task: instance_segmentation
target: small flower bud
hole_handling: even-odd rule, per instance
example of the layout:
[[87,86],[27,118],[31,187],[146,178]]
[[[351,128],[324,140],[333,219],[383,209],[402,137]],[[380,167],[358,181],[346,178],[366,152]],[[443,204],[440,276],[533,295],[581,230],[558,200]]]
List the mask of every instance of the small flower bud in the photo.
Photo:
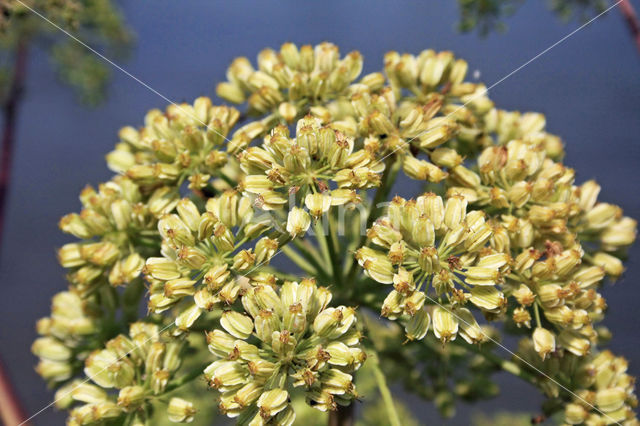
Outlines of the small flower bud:
[[467,202],[463,197],[455,196],[448,199],[445,206],[444,215],[444,223],[449,229],[453,229],[457,228],[464,218],[466,213]]
[[376,281],[385,284],[393,283],[393,266],[390,260],[382,253],[367,247],[361,247],[356,253],[356,258],[361,266],[362,266],[370,277]]
[[627,396],[625,389],[621,387],[611,387],[611,388],[600,390],[596,393],[595,400],[595,405],[601,410],[606,413],[614,412],[615,411],[623,406]]
[[419,134],[418,139],[420,142],[420,147],[424,149],[434,148],[448,141],[457,131],[457,126],[454,119],[445,117],[436,117],[426,123],[427,129]]
[[222,314],[220,322],[221,326],[229,333],[233,336],[243,340],[247,338],[253,333],[253,322],[250,317],[234,311],[227,311]]
[[241,88],[232,83],[226,82],[222,82],[217,85],[216,90],[216,94],[220,97],[228,101],[233,103],[240,104],[245,101],[245,97],[244,93]]
[[70,268],[78,266],[85,264],[85,260],[82,255],[81,244],[72,243],[70,244],[66,244],[58,250],[58,258],[59,262],[62,266],[66,268]]
[[471,290],[471,294],[470,301],[474,304],[482,309],[489,311],[496,311],[501,309],[505,306],[506,300],[503,294],[495,286],[474,286]]
[[447,173],[443,171],[435,165],[424,160],[420,160],[412,156],[407,156],[403,163],[403,172],[412,179],[429,181],[436,183],[442,181],[447,175]]
[[615,279],[621,276],[624,271],[624,268],[621,260],[620,259],[609,254],[604,252],[597,252],[593,257],[593,263],[603,268],[608,275]]
[[118,397],[117,404],[118,406],[122,407],[125,411],[130,412],[136,409],[141,406],[144,401],[145,396],[145,392],[143,387],[139,386],[129,386],[120,390]]
[[162,257],[149,257],[143,269],[144,273],[156,279],[165,281],[180,278],[180,274],[178,271],[178,265],[170,259]]
[[179,216],[182,220],[188,227],[191,231],[196,232],[198,229],[201,215],[197,207],[192,201],[187,198],[183,198],[183,199],[179,201],[176,208]]
[[433,312],[433,323],[434,333],[438,339],[439,339],[444,343],[455,340],[458,330],[459,324],[457,318],[452,313],[452,312],[444,308],[437,306]]
[[585,423],[590,413],[581,405],[576,403],[570,403],[565,406],[565,420],[568,424],[575,425],[579,425]]
[[81,383],[71,390],[71,394],[72,398],[77,401],[88,403],[99,403],[105,401],[107,401],[108,397],[106,391],[99,387],[93,384],[89,383]]
[[61,382],[67,379],[72,375],[73,371],[72,366],[66,362],[52,361],[44,358],[40,360],[35,369],[38,374],[44,379],[48,381]]
[[527,309],[520,307],[514,309],[513,315],[513,319],[517,326],[520,327],[523,325],[530,329],[531,315]]
[[422,340],[425,336],[428,330],[430,323],[430,316],[425,310],[421,309],[413,315],[409,321],[405,324],[405,330],[406,336],[408,340]]
[[193,304],[188,308],[183,311],[176,317],[175,322],[176,327],[180,330],[185,331],[189,329],[201,315],[201,309],[197,305]]
[[188,423],[192,422],[194,418],[196,413],[196,409],[192,403],[181,398],[173,397],[169,402],[167,410],[168,417],[171,422],[182,423]]
[[31,351],[38,357],[47,359],[53,361],[65,361],[71,358],[72,351],[60,341],[53,337],[40,337],[34,341],[31,347]]
[[321,386],[324,391],[334,395],[343,395],[352,391],[353,387],[352,376],[338,369],[332,368],[321,374],[320,378]]
[[314,194],[308,194],[305,198],[305,205],[309,210],[310,214],[315,218],[319,218],[323,214],[328,211],[331,206],[331,196],[325,193],[316,193]]
[[534,330],[532,337],[533,337],[534,347],[535,351],[540,355],[543,360],[551,353],[555,351],[555,336],[551,332],[544,328],[538,327]]
[[232,267],[237,271],[243,271],[248,269],[252,267],[255,263],[256,256],[252,253],[251,249],[247,250],[242,250],[237,253],[233,258],[233,262]]
[[635,240],[637,232],[637,223],[635,220],[628,217],[624,217],[619,220],[605,229],[600,236],[602,243],[609,247],[613,248],[626,246],[632,244]]
[[563,330],[558,336],[558,344],[570,352],[577,356],[584,356],[588,353],[591,346],[589,340],[579,333],[575,331],[569,330]]
[[532,304],[535,300],[535,296],[531,289],[524,284],[521,284],[519,288],[513,292],[513,296],[515,297],[519,304],[524,306],[528,306]]
[[297,207],[293,207],[289,213],[286,228],[287,232],[294,238],[299,235],[306,233],[311,223],[309,216],[303,209]]
[[487,340],[485,333],[479,325],[471,312],[465,308],[460,308],[455,311],[456,316],[459,321],[459,330],[458,332],[465,341],[470,344],[477,344]]
[[236,339],[232,336],[220,330],[213,330],[215,331],[206,334],[206,338],[209,350],[218,357],[223,358],[227,357],[234,347]]
[[267,420],[286,408],[288,404],[288,399],[289,397],[288,392],[282,389],[273,389],[263,393],[259,398],[257,404],[262,419]]

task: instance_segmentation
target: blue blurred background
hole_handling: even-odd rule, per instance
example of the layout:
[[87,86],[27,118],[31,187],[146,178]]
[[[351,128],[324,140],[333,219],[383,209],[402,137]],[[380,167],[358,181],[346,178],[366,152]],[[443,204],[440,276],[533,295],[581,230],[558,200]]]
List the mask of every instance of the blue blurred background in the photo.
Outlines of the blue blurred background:
[[[365,73],[381,69],[383,54],[389,50],[416,53],[426,48],[450,50],[467,61],[488,87],[578,27],[579,23],[564,24],[539,1],[528,1],[508,23],[508,32],[482,38],[474,34],[459,34],[454,28],[459,16],[455,1],[325,1],[321,2],[261,1],[226,2],[158,0],[122,4],[125,17],[137,35],[137,46],[124,68],[173,101],[190,101],[201,95],[214,96],[215,83],[223,79],[228,63],[238,54],[253,58],[264,47],[278,48],[285,40],[301,44],[330,41],[339,45],[343,53],[356,49],[365,56]],[[58,217],[79,207],[77,195],[86,183],[97,184],[111,177],[103,158],[115,143],[118,129],[125,124],[140,125],[147,109],[164,107],[167,102],[114,68],[108,100],[96,109],[87,109],[76,102],[71,92],[56,80],[43,50],[31,54],[26,96],[20,114],[8,215],[0,262],[0,353],[29,415],[51,402],[52,394],[32,369],[36,362],[29,349],[35,337],[34,321],[49,313],[50,297],[65,287],[62,268],[58,266],[54,250],[70,239],[57,230]],[[596,177],[603,188],[601,199],[621,205],[629,216],[640,218],[639,176],[640,154],[640,59],[618,10],[613,10],[494,88],[489,94],[500,108],[546,113],[548,131],[561,135],[566,144],[566,163],[577,170],[578,182]],[[632,247],[625,277],[619,282],[602,290],[610,307],[605,324],[616,333],[609,348],[631,360],[631,375],[640,376],[639,313],[640,244]],[[509,377],[498,376],[503,391],[498,398],[469,407],[459,407],[457,418],[444,422],[429,404],[407,395],[408,404],[424,424],[468,424],[471,413],[510,410],[537,413],[541,398],[527,385]],[[34,419],[34,425],[62,424],[65,415],[50,408]],[[419,186],[409,183],[403,186],[403,195],[414,195]]]

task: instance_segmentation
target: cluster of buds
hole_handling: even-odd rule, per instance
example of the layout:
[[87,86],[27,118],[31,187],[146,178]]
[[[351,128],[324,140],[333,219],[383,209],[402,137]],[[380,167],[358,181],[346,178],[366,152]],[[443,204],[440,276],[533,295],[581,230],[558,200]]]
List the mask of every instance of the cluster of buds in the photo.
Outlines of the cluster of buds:
[[[491,247],[513,257],[512,273],[505,279],[506,292],[518,302],[511,317],[518,326],[531,327],[532,309],[537,313],[540,309],[551,326],[546,327],[537,320],[537,327],[533,336],[536,347],[543,358],[560,346],[579,356],[586,356],[597,336],[591,324],[602,319],[606,303],[596,291],[606,274],[615,279],[623,273],[622,261],[608,252],[621,250],[635,241],[636,221],[623,216],[620,207],[596,202],[600,187],[591,180],[580,186],[574,186],[575,172],[552,159],[560,154],[561,143],[554,137],[544,133],[544,118],[536,114],[513,116],[503,112],[499,116],[498,144],[506,137],[521,137],[486,149],[478,156],[478,174],[468,170],[464,179],[452,171],[453,185],[448,191],[463,194],[473,206],[487,206],[497,210]],[[588,254],[579,243],[582,239],[590,240]]]
[[[457,185],[462,186],[472,202],[482,205],[488,205],[500,209],[523,210],[522,219],[526,218],[541,228],[540,232],[549,235],[566,233],[568,218],[576,213],[576,209],[567,202],[569,200],[575,175],[574,171],[547,157],[544,133],[535,132],[526,137],[509,141],[505,144],[488,147],[479,155],[477,163],[479,173],[465,179],[460,176],[455,176]],[[534,209],[525,213],[524,209]],[[544,225],[548,229],[541,229]]]
[[544,115],[536,112],[529,112],[523,113],[516,111],[509,111],[493,108],[483,118],[483,126],[486,132],[486,137],[482,146],[485,148],[495,144],[500,145],[504,145],[513,140],[526,140],[532,137],[542,144],[548,158],[555,160],[561,159],[564,155],[564,149],[562,141],[558,136],[548,133],[545,129],[546,123],[546,119]]
[[[484,84],[465,81],[468,68],[467,62],[454,56],[450,51],[436,52],[432,50],[424,50],[417,56],[395,52],[388,52],[384,58],[384,68],[392,89],[398,98],[405,98],[407,102],[400,104],[405,127],[414,131],[421,130],[411,138],[421,141],[417,145],[429,154],[436,145],[434,141],[447,135],[453,140],[449,145],[461,154],[465,151],[475,151],[475,146],[485,143],[486,135],[483,118],[493,110],[493,102],[487,97],[487,89]],[[429,111],[433,110],[440,112],[445,120],[420,129],[424,122],[421,116],[420,108]],[[456,123],[455,127],[450,126],[452,122]],[[409,96],[402,96],[407,91]]]
[[192,299],[175,319],[177,330],[187,331],[203,312],[219,308],[221,304],[232,304],[249,284],[264,283],[275,283],[275,276],[258,272],[259,267],[267,264],[279,247],[280,241],[275,238],[263,237],[255,244],[255,248],[241,249],[243,242],[256,238],[267,228],[267,224],[253,220],[253,208],[249,199],[241,196],[234,190],[228,190],[219,197],[209,199],[202,214],[193,201],[186,198],[178,202],[176,212],[163,216],[157,224],[162,240],[162,257],[148,257],[143,272],[150,285],[149,310],[158,314],[174,306],[186,297]]
[[[251,112],[258,114],[272,112],[289,124],[303,115],[307,109],[317,104],[323,106],[333,100],[346,96],[350,85],[361,73],[363,63],[361,54],[355,50],[341,59],[338,47],[326,42],[315,46],[305,45],[299,48],[292,43],[284,43],[278,53],[271,49],[266,49],[260,52],[257,59],[258,70],[253,67],[248,59],[244,57],[236,58],[227,71],[227,82],[220,83],[217,87],[217,95],[233,103],[242,103],[247,99]],[[372,87],[380,86],[385,82],[383,77],[379,72],[362,77],[361,82]]]
[[[382,315],[392,319],[402,316],[413,317],[418,313],[418,317],[411,320],[411,324],[429,323],[422,308],[427,300],[427,292],[432,288],[439,299],[446,298],[446,302],[462,306],[469,301],[485,312],[496,314],[505,309],[506,299],[498,287],[509,267],[510,256],[487,247],[492,235],[492,228],[485,220],[482,211],[466,212],[467,202],[462,196],[452,196],[445,201],[434,193],[427,193],[414,200],[406,200],[399,197],[394,198],[387,210],[387,215],[377,220],[369,230],[367,235],[372,244],[385,250],[380,250],[366,246],[357,251],[356,258],[367,274],[378,283],[393,284],[394,288],[385,299],[382,308]],[[444,341],[454,338],[458,328],[458,321],[449,309],[438,307],[434,313],[434,332]],[[424,333],[409,332],[409,338],[424,338]],[[468,326],[478,329],[474,319]],[[471,340],[481,341],[480,335]]]
[[223,313],[220,323],[225,331],[215,330],[207,335],[210,352],[220,358],[205,369],[205,375],[211,386],[220,392],[219,409],[229,417],[239,417],[239,424],[262,425],[266,424],[291,425],[296,417],[290,404],[291,386],[302,388],[309,404],[322,411],[337,410],[337,404],[347,405],[357,396],[351,373],[359,368],[367,356],[359,347],[360,335],[356,328],[355,309],[343,306],[328,307],[333,295],[325,288],[316,286],[313,280],[306,279],[300,282],[285,282],[278,291],[264,284],[251,289],[241,297],[245,313],[230,310]]
[[532,309],[538,315],[541,310],[544,317],[558,332],[558,336],[551,330],[543,327],[539,321],[533,334],[533,338],[536,349],[543,359],[558,348],[563,348],[577,356],[585,356],[598,336],[592,324],[602,318],[607,303],[595,289],[605,275],[604,269],[598,266],[581,265],[583,250],[578,246],[563,250],[557,245],[550,243],[544,254],[533,248],[525,249],[515,258],[511,274],[505,286],[518,305],[513,312],[513,320],[519,326],[531,327]]
[[453,139],[459,131],[459,125],[455,117],[436,115],[446,110],[444,96],[434,93],[426,104],[398,103],[395,93],[389,86],[377,91],[371,91],[367,86],[359,85],[354,88],[350,99],[354,117],[358,120],[355,128],[361,135],[366,136],[365,144],[380,149],[388,155],[394,154],[403,155],[403,167],[407,175],[415,179],[439,182],[447,176],[437,165],[424,160],[419,160],[415,157],[413,148],[430,153],[439,146]]
[[594,356],[581,366],[580,370],[582,381],[579,389],[573,397],[573,401],[565,406],[565,422],[572,425],[589,424],[632,424],[636,422],[634,412],[637,408],[638,402],[634,392],[634,378],[627,374],[628,363],[624,358],[616,356],[608,350]]
[[68,280],[81,295],[85,296],[93,292],[103,284],[108,283],[113,286],[125,285],[137,278],[144,264],[144,258],[158,250],[160,240],[154,231],[158,217],[173,209],[178,200],[177,193],[166,187],[160,187],[147,196],[141,193],[139,186],[126,177],[118,176],[112,180],[99,186],[97,191],[88,185],[81,193],[80,198],[83,208],[80,213],[71,213],[61,218],[59,226],[64,231],[84,241],[66,244],[58,252],[58,257],[62,266],[69,269]]
[[131,126],[122,128],[119,133],[120,141],[112,152],[107,155],[107,162],[111,170],[125,175],[142,186],[152,188],[158,185],[174,186],[188,180],[190,189],[196,192],[208,187],[212,178],[221,178],[224,174],[223,167],[228,163],[228,155],[225,148],[228,134],[240,117],[240,113],[234,108],[223,106],[213,106],[209,98],[200,97],[192,104],[169,105],[165,112],[155,109],[148,112],[145,118],[145,126],[137,130]]
[[569,229],[581,238],[595,242],[598,250],[594,250],[590,263],[603,267],[607,274],[614,279],[620,276],[624,270],[621,260],[611,252],[619,252],[634,243],[637,235],[637,221],[624,215],[621,207],[608,203],[598,202],[597,198],[601,188],[595,181],[591,180],[579,186],[574,186],[572,194],[574,202],[578,205],[580,210],[574,219],[569,222]]
[[[84,425],[124,418],[129,414],[135,417],[133,424],[143,424],[147,420],[150,404],[171,388],[171,383],[182,362],[180,353],[184,345],[182,341],[163,337],[160,333],[157,325],[141,322],[131,323],[128,336],[120,335],[107,342],[105,348],[92,352],[85,361],[85,373],[90,380],[75,380],[60,388],[56,395],[57,407],[62,408],[70,408],[77,403],[83,404],[71,408],[68,425]],[[170,420],[177,422],[187,422],[192,420],[196,410],[192,404],[179,398],[172,398],[167,410]],[[107,392],[111,389],[117,390],[117,394]]]
[[91,345],[94,337],[101,329],[100,317],[99,313],[91,309],[92,300],[84,300],[74,292],[60,292],[53,297],[50,317],[41,318],[37,324],[37,331],[40,337],[35,340],[32,346],[32,352],[41,359],[36,368],[37,373],[50,383],[60,383],[70,378],[76,371],[89,350],[94,349]]
[[[255,199],[254,204],[264,210],[274,210],[283,208],[292,196],[303,200],[314,217],[320,216],[332,206],[360,201],[356,190],[378,186],[380,182],[380,174],[385,165],[377,160],[376,153],[366,149],[355,149],[354,140],[329,127],[322,126],[319,119],[308,116],[297,121],[296,138],[290,138],[288,128],[281,126],[274,128],[260,147],[250,147],[240,155],[240,165],[246,175],[242,184],[245,193]],[[339,188],[330,190],[329,182],[334,183]]]
[[[638,423],[633,410],[637,410],[638,402],[635,393],[635,379],[627,373],[628,363],[623,357],[615,356],[610,350],[596,351],[585,357],[577,357],[570,353],[545,359],[539,358],[536,347],[527,339],[521,341],[518,350],[518,359],[523,368],[533,367],[540,373],[535,382],[548,397],[561,400],[564,404],[564,423],[571,425],[606,425],[613,424],[634,425]],[[562,383],[572,383],[570,392]]]

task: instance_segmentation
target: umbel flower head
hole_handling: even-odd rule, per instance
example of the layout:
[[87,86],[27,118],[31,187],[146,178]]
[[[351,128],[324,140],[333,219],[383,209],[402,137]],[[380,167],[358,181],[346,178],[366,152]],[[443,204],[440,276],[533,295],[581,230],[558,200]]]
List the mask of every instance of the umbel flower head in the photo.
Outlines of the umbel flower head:
[[215,330],[207,335],[210,351],[220,358],[205,369],[205,374],[211,386],[220,392],[219,409],[231,417],[239,417],[239,424],[269,424],[292,425],[295,417],[289,398],[295,388],[301,388],[309,404],[322,411],[335,410],[338,404],[349,404],[357,395],[351,373],[358,369],[367,356],[359,346],[360,335],[356,328],[355,309],[343,306],[329,307],[332,296],[328,290],[307,279],[300,282],[285,282],[278,291],[265,284],[251,289],[241,297],[245,313],[230,310],[223,313],[220,323],[224,330]]
[[[365,148],[356,148],[355,140],[328,126],[323,126],[321,120],[308,115],[297,122],[295,138],[290,138],[288,128],[281,126],[277,127],[266,137],[260,147],[250,147],[240,154],[240,166],[246,174],[242,186],[245,192],[255,198],[255,205],[264,210],[282,209],[287,203],[290,196],[295,196],[304,202],[313,216],[318,217],[327,211],[329,207],[359,201],[356,190],[366,189],[378,186],[380,182],[380,174],[384,168],[384,163],[378,161],[375,151]],[[331,189],[331,183],[338,188]]]
[[76,294],[72,292],[62,292],[55,295],[52,300],[51,315],[39,320],[37,324],[37,332],[41,337],[37,338],[32,345],[32,352],[41,359],[35,369],[42,378],[51,383],[57,383],[64,382],[75,374],[81,365],[87,350],[93,349],[92,342],[94,334],[98,333],[102,326],[100,312],[90,309],[94,299],[83,300]]
[[209,185],[211,179],[224,177],[223,167],[227,164],[228,158],[224,147],[229,132],[241,115],[236,109],[223,106],[213,106],[209,98],[200,97],[192,104],[175,104],[168,107],[166,111],[152,110],[145,116],[145,126],[138,130],[130,126],[122,128],[119,134],[121,141],[107,157],[107,162],[111,170],[124,174],[137,183],[145,187],[153,187],[160,183],[167,185],[178,185],[188,180],[190,188],[195,191],[201,190]]
[[[565,424],[573,425],[592,424],[614,424],[633,425],[637,424],[634,411],[638,403],[635,393],[635,379],[628,374],[628,362],[625,358],[614,355],[610,350],[596,351],[586,356],[579,357],[570,353],[563,356],[544,361],[538,356],[538,348],[528,340],[522,340],[518,349],[519,363],[524,366],[532,366],[544,374],[539,377],[539,385],[547,396],[563,401],[567,404],[563,407]],[[559,383],[573,383],[572,392],[566,392]],[[554,382],[548,378],[559,378],[563,382]]]
[[68,279],[77,291],[83,294],[89,294],[105,283],[115,286],[128,284],[138,277],[144,263],[144,258],[154,252],[153,247],[159,245],[157,234],[148,232],[156,227],[158,217],[172,210],[178,200],[177,195],[167,187],[160,187],[147,194],[142,193],[139,186],[126,177],[119,176],[106,183],[100,185],[97,191],[88,185],[79,196],[84,208],[79,214],[73,213],[64,216],[60,221],[59,226],[63,231],[83,240],[82,242],[65,244],[58,252],[58,257],[62,266],[69,269]]
[[[36,371],[57,390],[57,406],[71,410],[69,424],[155,424],[161,416],[173,422],[192,422],[197,412],[221,412],[245,425],[289,425],[303,418],[305,404],[327,412],[333,422],[357,396],[354,374],[371,354],[373,374],[383,396],[388,377],[434,403],[444,415],[453,414],[455,399],[478,400],[498,393],[489,375],[499,368],[533,383],[551,400],[546,409],[564,411],[567,424],[634,423],[635,394],[624,360],[600,349],[611,334],[598,324],[607,308],[601,283],[623,277],[625,250],[635,241],[637,224],[614,205],[599,200],[600,187],[594,180],[576,184],[576,172],[561,162],[564,153],[561,138],[546,132],[544,115],[496,109],[483,84],[465,81],[468,64],[449,52],[422,51],[419,55],[387,53],[382,71],[359,78],[363,59],[356,51],[342,58],[332,43],[300,47],[287,43],[278,51],[261,51],[256,69],[243,57],[233,62],[217,94],[233,103],[248,103],[245,115],[229,106],[216,106],[207,98],[148,112],[140,128],[124,127],[106,163],[118,175],[95,188],[87,187],[81,194],[82,211],[64,216],[59,227],[79,239],[62,246],[57,256],[68,272],[69,290],[54,296],[50,317],[40,320],[32,350],[40,360]],[[399,171],[426,184],[423,195],[394,196]],[[495,352],[503,332],[526,335],[512,361]],[[300,280],[272,259],[281,252],[311,278]],[[356,379],[364,398],[377,394],[366,379]],[[203,376],[216,395],[201,393],[193,380]],[[391,409],[388,424],[398,423]],[[382,319],[367,314],[381,310]],[[504,328],[484,323],[505,322]]]
[[[392,319],[402,316],[412,317],[422,309],[427,298],[427,292],[433,289],[438,297],[446,297],[446,304],[463,305],[468,301],[487,312],[499,313],[505,306],[506,300],[497,286],[502,280],[502,274],[508,270],[510,256],[487,247],[493,231],[480,211],[466,212],[466,198],[459,196],[449,197],[446,201],[432,193],[427,193],[414,200],[407,200],[397,197],[392,201],[385,216],[377,220],[367,234],[373,245],[380,247],[383,251],[367,246],[360,248],[356,254],[357,260],[371,278],[383,284],[393,284],[393,289],[386,298],[382,307],[382,315]],[[444,341],[455,339],[458,321],[447,309],[437,308],[434,319],[434,332]]]
[[175,213],[163,216],[157,224],[162,240],[162,257],[149,257],[144,268],[144,273],[150,283],[149,311],[157,313],[163,312],[187,298],[192,300],[175,319],[179,330],[186,330],[195,322],[203,311],[210,311],[224,304],[232,304],[243,290],[244,285],[260,282],[275,282],[275,276],[260,273],[260,267],[267,264],[279,247],[280,242],[277,238],[263,237],[255,244],[255,248],[241,249],[242,243],[257,237],[268,228],[268,224],[253,220],[253,210],[250,200],[241,196],[234,190],[228,190],[219,197],[209,199],[202,214],[195,203],[186,198],[179,201]]
[[[258,54],[258,70],[254,68],[246,57],[236,58],[227,71],[227,82],[220,83],[217,87],[217,95],[233,103],[243,103],[246,99],[252,113],[261,114],[272,112],[290,123],[312,105],[325,105],[330,101],[346,95],[349,85],[360,75],[362,68],[362,56],[356,50],[341,58],[338,47],[330,43],[322,43],[315,46],[305,45],[298,48],[294,43],[284,43],[279,52],[267,48]],[[380,86],[385,82],[379,72],[363,77],[362,82],[373,87]]]
[[[184,347],[184,341],[161,336],[158,325],[141,322],[131,323],[128,335],[120,335],[108,341],[105,347],[91,352],[86,359],[84,370],[90,380],[81,381],[75,380],[60,388],[56,394],[56,405],[60,408],[72,408],[67,423],[69,425],[84,425],[116,420],[133,419],[135,424],[142,424],[149,419],[151,403],[158,398],[162,398],[174,385],[174,378],[182,362],[181,353]],[[172,422],[187,422],[192,420],[196,412],[192,403],[178,398],[172,398],[168,408],[168,416]]]

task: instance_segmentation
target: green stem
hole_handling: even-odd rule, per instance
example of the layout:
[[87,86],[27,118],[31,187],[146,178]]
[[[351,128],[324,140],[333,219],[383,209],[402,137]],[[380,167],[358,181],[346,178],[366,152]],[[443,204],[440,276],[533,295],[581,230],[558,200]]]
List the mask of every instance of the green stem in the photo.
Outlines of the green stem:
[[199,367],[192,370],[190,372],[169,384],[166,386],[165,393],[171,392],[201,376],[204,370],[210,363],[204,363]]
[[534,313],[537,326],[540,327],[542,326],[539,310],[539,308],[537,303],[535,303],[534,306]]
[[328,275],[335,276],[336,272],[333,267],[332,256],[329,248],[329,244],[327,240],[321,220],[316,220],[313,225],[316,238],[323,257],[325,265],[331,265],[331,270]]
[[400,426],[401,424],[389,389],[387,384],[385,375],[380,368],[379,359],[376,352],[371,352],[369,355],[369,361],[372,365],[374,376],[378,385],[379,390],[384,402],[388,416],[389,424],[392,426]]
[[138,317],[140,306],[140,300],[144,293],[145,289],[143,279],[139,278],[129,283],[122,296],[122,305],[123,317],[127,325],[135,321]]
[[341,264],[341,258],[339,250],[339,245],[338,238],[335,231],[335,227],[333,223],[332,217],[329,217],[329,240],[327,244],[328,245],[329,255],[331,261],[331,265],[333,273],[333,277],[336,284],[343,284],[343,278]]
[[308,262],[298,253],[294,249],[288,246],[281,247],[282,252],[298,266],[304,271],[309,274],[314,275],[318,272],[314,266]]
[[[385,162],[385,169],[382,176],[380,185],[377,189],[373,199],[369,207],[367,217],[365,229],[369,229],[377,217],[379,209],[378,205],[387,199],[400,168],[401,164],[401,160],[390,155]],[[358,270],[358,266],[357,261],[354,257],[345,282],[352,282]],[[363,246],[367,240],[366,231],[360,238],[359,242],[355,249]]]
[[298,250],[306,260],[309,263],[314,267],[315,272],[314,276],[325,283],[328,284],[332,282],[331,277],[328,270],[327,264],[323,262],[321,256],[314,247],[309,244],[307,240],[297,245]]
[[489,351],[483,349],[477,345],[471,345],[460,342],[460,343],[453,341],[457,346],[473,352],[481,356],[495,366],[503,370],[504,371],[516,376],[533,385],[537,385],[536,377],[530,373],[524,370],[517,364],[512,361],[504,359]]

